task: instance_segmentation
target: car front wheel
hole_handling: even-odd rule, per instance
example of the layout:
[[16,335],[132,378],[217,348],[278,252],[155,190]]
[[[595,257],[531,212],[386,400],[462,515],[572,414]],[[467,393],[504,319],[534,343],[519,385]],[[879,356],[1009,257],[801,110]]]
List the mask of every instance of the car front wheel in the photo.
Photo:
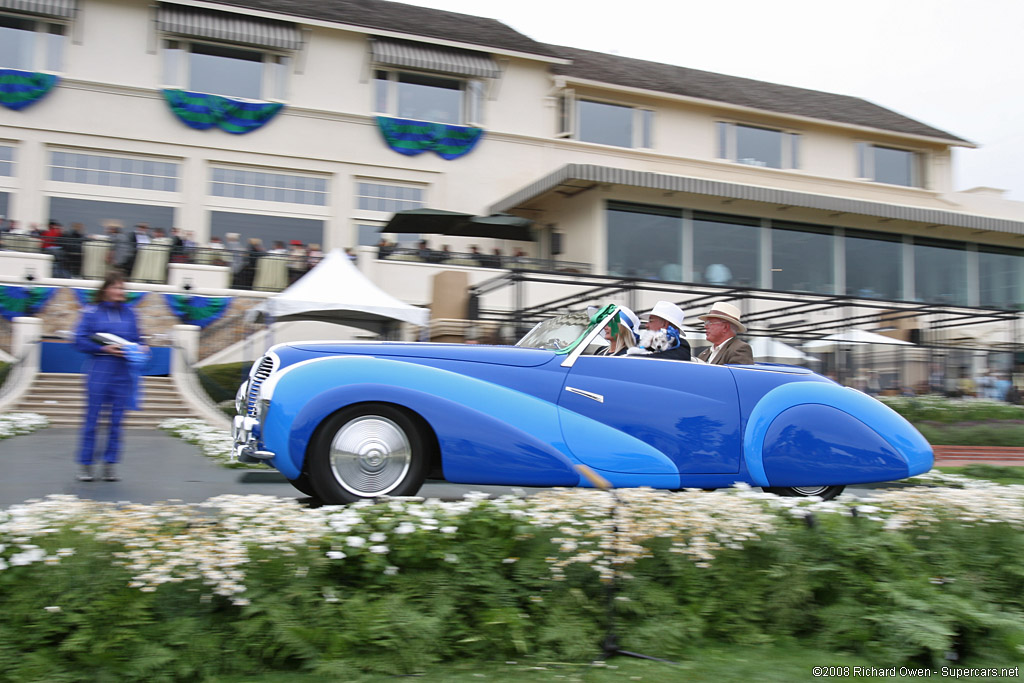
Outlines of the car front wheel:
[[841,494],[846,486],[804,486],[802,487],[767,487],[762,490],[778,495],[788,497],[803,497],[818,496],[825,500],[830,500]]
[[425,479],[427,457],[420,428],[406,413],[392,405],[372,403],[350,407],[335,414],[324,422],[312,444],[309,466],[310,481],[319,498],[326,504],[343,504],[385,495],[396,496],[415,495]]

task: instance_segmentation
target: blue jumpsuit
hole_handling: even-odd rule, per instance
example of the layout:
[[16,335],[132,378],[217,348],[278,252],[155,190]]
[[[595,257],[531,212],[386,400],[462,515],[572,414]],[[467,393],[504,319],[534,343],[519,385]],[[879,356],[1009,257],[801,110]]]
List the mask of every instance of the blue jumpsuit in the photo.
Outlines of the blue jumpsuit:
[[78,350],[92,356],[87,367],[87,384],[88,406],[82,429],[78,460],[81,465],[91,465],[94,457],[97,425],[101,413],[107,405],[110,409],[109,430],[103,458],[106,463],[115,463],[119,460],[121,436],[121,420],[125,409],[134,407],[136,398],[137,382],[126,359],[101,351],[102,345],[92,340],[92,335],[103,332],[115,334],[130,342],[141,342],[135,315],[131,308],[121,303],[102,302],[85,308],[76,330],[75,345]]

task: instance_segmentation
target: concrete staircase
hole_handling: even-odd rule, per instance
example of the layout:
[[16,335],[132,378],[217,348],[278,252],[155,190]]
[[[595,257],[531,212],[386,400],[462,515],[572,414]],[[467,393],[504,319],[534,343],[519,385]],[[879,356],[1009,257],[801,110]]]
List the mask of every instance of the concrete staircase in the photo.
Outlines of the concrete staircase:
[[[13,411],[37,413],[46,416],[53,427],[80,427],[86,409],[85,374],[39,373],[26,393],[14,407]],[[126,411],[122,423],[124,428],[156,428],[161,421],[168,418],[197,418],[195,414],[183,400],[170,377],[142,377],[141,381],[143,393],[142,411]]]

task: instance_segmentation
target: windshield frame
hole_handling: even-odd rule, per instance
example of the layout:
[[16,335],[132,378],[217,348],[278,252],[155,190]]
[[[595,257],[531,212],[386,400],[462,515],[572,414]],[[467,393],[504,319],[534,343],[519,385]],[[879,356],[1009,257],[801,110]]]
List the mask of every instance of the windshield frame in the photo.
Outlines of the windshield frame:
[[566,358],[562,361],[561,366],[568,368],[573,366],[576,361],[594,341],[613,317],[618,315],[619,308],[618,304],[607,304],[596,312],[592,317],[587,329],[574,343],[561,352],[566,354]]

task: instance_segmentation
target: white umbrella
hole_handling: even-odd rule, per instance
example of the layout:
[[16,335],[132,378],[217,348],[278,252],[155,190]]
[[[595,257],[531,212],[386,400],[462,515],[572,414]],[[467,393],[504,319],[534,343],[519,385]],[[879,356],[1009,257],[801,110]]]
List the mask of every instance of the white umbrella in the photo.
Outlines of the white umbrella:
[[758,337],[750,339],[750,345],[755,359],[761,358],[766,359],[807,360],[809,356],[800,350],[794,347],[767,337]]
[[876,344],[899,345],[913,345],[909,342],[867,331],[855,328],[804,343],[801,348],[816,351],[825,351],[833,349],[837,344]]

